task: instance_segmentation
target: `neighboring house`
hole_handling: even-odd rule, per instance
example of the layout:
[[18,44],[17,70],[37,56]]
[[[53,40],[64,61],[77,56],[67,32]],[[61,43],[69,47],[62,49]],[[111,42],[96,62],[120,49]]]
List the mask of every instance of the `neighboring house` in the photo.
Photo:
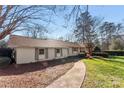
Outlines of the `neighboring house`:
[[41,61],[48,60],[56,59],[61,58],[62,58],[70,56],[78,55],[82,50],[83,52],[84,47],[82,43],[82,45],[80,44],[70,42],[66,42],[58,40],[45,40],[33,39],[28,37],[13,35],[11,35],[9,40],[8,43],[8,47],[13,48],[14,48],[15,52],[15,57],[17,65],[18,64],[22,64]]

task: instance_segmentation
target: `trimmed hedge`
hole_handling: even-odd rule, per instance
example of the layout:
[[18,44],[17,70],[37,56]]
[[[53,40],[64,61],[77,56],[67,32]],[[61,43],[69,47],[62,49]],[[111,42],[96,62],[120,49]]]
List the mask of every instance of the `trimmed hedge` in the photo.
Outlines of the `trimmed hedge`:
[[[124,51],[103,51],[101,52],[94,52],[93,51],[92,56],[97,56],[107,58],[110,56],[124,56]],[[86,54],[84,53],[80,54],[77,56],[81,58],[83,57],[84,59],[86,56]]]
[[84,53],[82,53],[77,56],[80,58],[85,58],[86,56],[86,54]]
[[108,53],[102,52],[93,52],[93,54],[91,55],[95,56],[99,56],[107,58],[109,57]]
[[124,56],[124,51],[105,51],[103,52],[107,53],[112,56]]
[[[108,58],[109,57],[108,53],[102,52],[94,52],[93,51],[92,56],[98,56]],[[77,56],[80,58],[86,58],[86,53],[82,53]]]

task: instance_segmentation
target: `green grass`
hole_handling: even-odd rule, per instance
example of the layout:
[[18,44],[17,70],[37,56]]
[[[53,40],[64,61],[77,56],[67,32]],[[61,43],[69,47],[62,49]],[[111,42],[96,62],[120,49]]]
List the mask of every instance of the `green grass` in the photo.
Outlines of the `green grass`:
[[96,87],[100,88],[100,87],[102,88],[107,87],[105,88],[112,87],[110,88],[119,87],[124,87],[124,55],[123,57],[121,56],[116,57],[118,56],[114,57],[102,59],[95,58],[91,59],[83,59],[84,64],[85,62],[86,68],[86,77],[82,86],[82,87],[91,88],[98,88]]

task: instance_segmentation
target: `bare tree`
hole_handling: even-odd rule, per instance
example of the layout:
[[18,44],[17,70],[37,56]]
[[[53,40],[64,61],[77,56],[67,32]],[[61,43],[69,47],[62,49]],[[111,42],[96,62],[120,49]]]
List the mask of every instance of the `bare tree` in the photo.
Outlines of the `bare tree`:
[[72,33],[67,33],[64,38],[65,41],[72,42],[76,42],[77,40],[74,34]]
[[80,16],[76,21],[76,30],[74,31],[76,38],[77,36],[78,41],[83,42],[85,44],[87,51],[90,57],[92,55],[92,51],[94,43],[95,39],[96,41],[97,33],[96,35],[97,30],[96,30],[98,27],[101,21],[99,21],[96,17],[92,17],[88,11],[88,8],[83,14],[82,12]]
[[42,39],[46,39],[45,35],[43,34],[48,33],[48,30],[43,26],[39,24],[35,23],[31,25],[29,25],[27,24],[25,28],[24,35],[28,36],[29,37],[35,38],[36,39],[37,38]]
[[58,37],[57,40],[59,40],[64,41],[64,37],[62,36]]
[[[114,35],[119,36],[119,33],[122,28],[123,28],[121,23],[120,23],[116,25],[115,23],[111,22],[105,22],[98,28],[100,28],[100,32],[102,43],[105,42],[103,43],[107,45],[104,46],[106,46],[104,50],[109,50],[109,47],[111,44],[113,36],[116,36]],[[120,36],[120,38],[121,38],[121,37]]]
[[8,35],[14,32],[15,31],[19,31],[23,29],[22,26],[25,23],[29,23],[27,22],[31,23],[34,19],[35,20],[39,19],[45,21],[49,21],[51,20],[46,20],[46,19],[42,17],[45,16],[43,12],[40,11],[44,11],[45,13],[45,11],[49,12],[50,10],[54,10],[55,7],[53,6],[20,6],[16,5],[18,6],[9,5],[3,6],[1,4],[0,9],[0,40],[4,38]]
[[123,40],[118,37],[115,37],[113,38],[112,39],[110,47],[109,45],[110,49],[111,50],[124,50],[124,44]]

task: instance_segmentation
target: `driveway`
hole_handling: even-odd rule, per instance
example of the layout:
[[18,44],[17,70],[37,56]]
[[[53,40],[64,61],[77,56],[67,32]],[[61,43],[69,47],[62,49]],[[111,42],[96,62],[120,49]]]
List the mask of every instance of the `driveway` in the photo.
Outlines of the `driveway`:
[[64,75],[59,78],[52,83],[45,88],[80,88],[84,80],[85,76],[86,70],[85,66],[83,62],[77,61],[79,62],[76,62],[72,68]]

